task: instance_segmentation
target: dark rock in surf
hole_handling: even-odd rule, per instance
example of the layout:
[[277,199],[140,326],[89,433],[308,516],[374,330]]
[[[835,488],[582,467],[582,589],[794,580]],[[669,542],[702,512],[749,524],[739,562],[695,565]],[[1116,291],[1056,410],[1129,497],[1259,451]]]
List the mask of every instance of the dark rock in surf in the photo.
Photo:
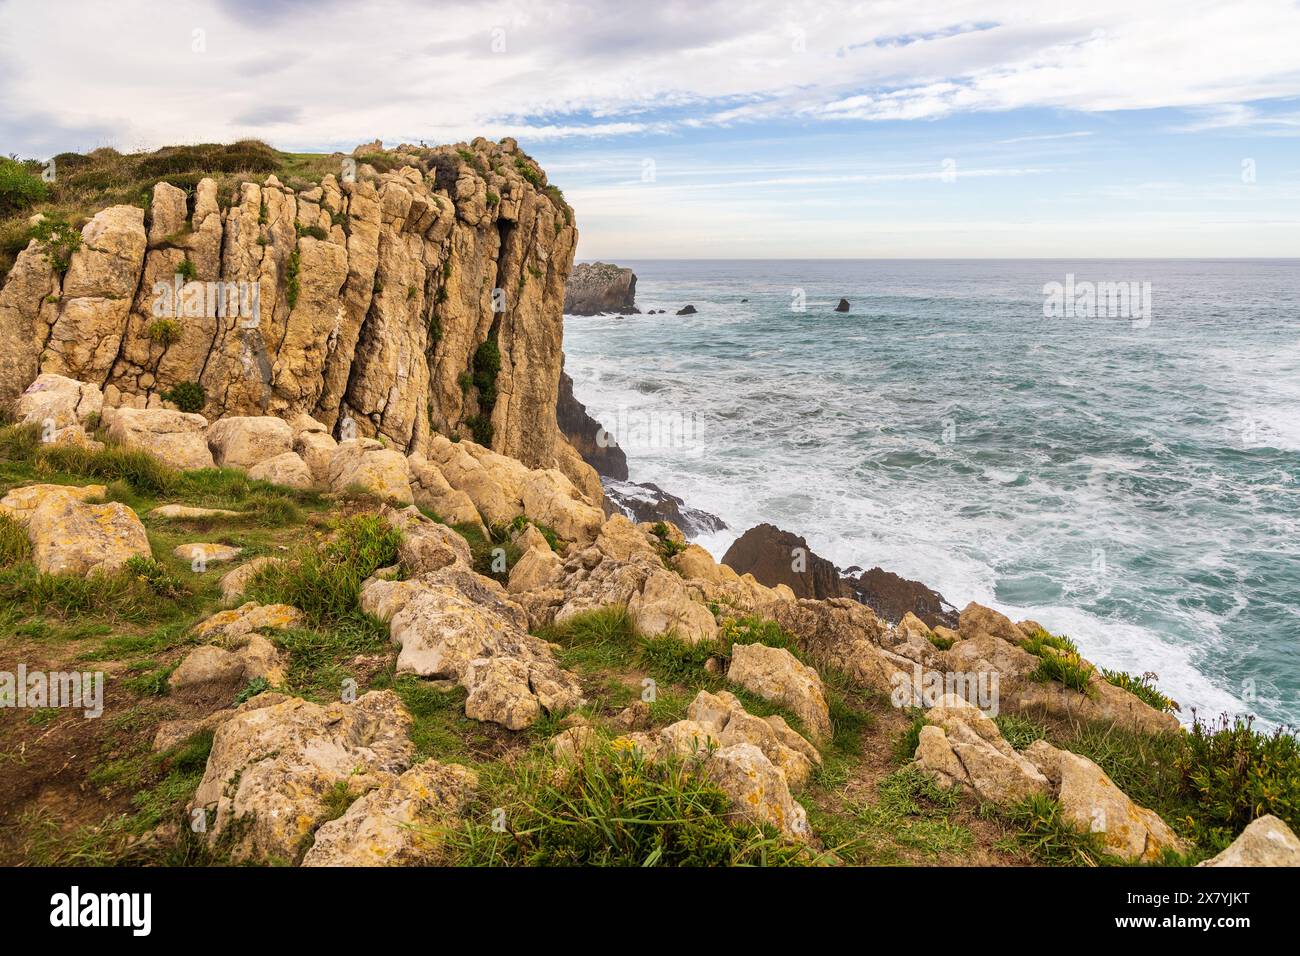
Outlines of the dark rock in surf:
[[696,314],[697,312],[696,308],[693,305],[689,304],[677,311],[676,315],[687,315]]
[[834,311],[841,313],[846,313],[850,311],[850,304],[847,299],[841,298],[835,307]]
[[629,478],[626,455],[613,440],[613,436],[605,432],[600,423],[588,413],[585,406],[574,397],[572,379],[562,369],[557,397],[556,414],[560,431],[586,462],[594,468],[600,476],[623,480]]
[[689,538],[725,529],[726,524],[719,518],[705,511],[688,506],[682,499],[667,492],[652,483],[636,483],[605,478],[606,514],[621,513],[635,522],[647,522],[670,521],[679,527]]

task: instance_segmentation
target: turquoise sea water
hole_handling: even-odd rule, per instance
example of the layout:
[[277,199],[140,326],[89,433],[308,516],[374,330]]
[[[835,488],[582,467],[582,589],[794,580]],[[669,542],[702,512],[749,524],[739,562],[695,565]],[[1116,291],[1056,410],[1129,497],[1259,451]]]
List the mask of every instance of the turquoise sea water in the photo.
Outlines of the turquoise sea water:
[[[844,567],[876,565],[929,583],[959,607],[973,599],[1072,636],[1086,655],[1103,666],[1159,674],[1159,685],[1184,705],[1180,717],[1224,711],[1257,713],[1265,722],[1300,723],[1300,260],[874,261],[623,261],[638,273],[637,306],[669,314],[566,318],[565,350],[577,397],[620,439],[635,481],[651,481],[728,521],[729,529],[699,541],[718,557],[744,529],[765,520],[805,536],[813,549]],[[1044,284],[1068,280],[1151,283],[1151,310],[1148,318],[1044,318]],[[841,295],[852,303],[848,315],[832,311]],[[688,302],[700,311],[692,317],[671,314]]]

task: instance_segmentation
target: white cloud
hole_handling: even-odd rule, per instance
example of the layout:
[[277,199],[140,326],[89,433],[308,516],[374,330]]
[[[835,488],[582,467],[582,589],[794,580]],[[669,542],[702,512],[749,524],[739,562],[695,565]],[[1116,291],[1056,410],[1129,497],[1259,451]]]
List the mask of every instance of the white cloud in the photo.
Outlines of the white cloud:
[[397,2],[304,4],[300,0],[172,2],[164,15],[140,0],[4,6],[0,61],[7,90],[0,108],[0,130],[13,150],[47,148],[62,135],[61,148],[98,146],[77,137],[108,138],[119,148],[256,135],[290,148],[347,147],[377,135],[388,140],[455,140],[479,134],[537,139],[636,134],[687,124],[697,127],[775,117],[827,121],[935,118],[963,111],[1047,107],[1093,111],[1175,106],[1218,110],[1217,119],[1248,118],[1251,101],[1300,95],[1300,60],[1293,55],[1300,14],[1294,3],[1265,0],[1227,6],[1215,2],[1087,0],[1051,5],[953,0],[923,4],[666,0],[634,7],[613,0],[426,4]]

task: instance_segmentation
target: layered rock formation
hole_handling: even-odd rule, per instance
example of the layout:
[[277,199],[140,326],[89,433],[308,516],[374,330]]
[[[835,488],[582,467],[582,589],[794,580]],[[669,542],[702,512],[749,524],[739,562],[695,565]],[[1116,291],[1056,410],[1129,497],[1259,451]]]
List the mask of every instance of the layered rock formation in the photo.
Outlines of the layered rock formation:
[[203,396],[201,410],[207,419],[244,415],[313,416],[338,438],[379,438],[403,452],[424,452],[432,432],[470,436],[533,467],[557,467],[591,487],[588,469],[558,434],[555,411],[561,364],[562,304],[576,239],[571,211],[540,169],[510,138],[495,144],[480,138],[467,145],[400,148],[384,155],[386,172],[351,157],[317,185],[296,192],[272,176],[220,196],[215,179],[202,179],[191,195],[162,181],[154,187],[149,208],[112,206],[91,217],[63,275],[35,240],[19,255],[0,292],[0,402],[10,403],[43,371],[102,387],[108,406],[158,407],[180,388]]
[[625,314],[637,312],[635,305],[635,293],[637,278],[631,269],[600,262],[578,264],[568,281],[565,292],[564,309],[565,314],[587,316],[610,312]]

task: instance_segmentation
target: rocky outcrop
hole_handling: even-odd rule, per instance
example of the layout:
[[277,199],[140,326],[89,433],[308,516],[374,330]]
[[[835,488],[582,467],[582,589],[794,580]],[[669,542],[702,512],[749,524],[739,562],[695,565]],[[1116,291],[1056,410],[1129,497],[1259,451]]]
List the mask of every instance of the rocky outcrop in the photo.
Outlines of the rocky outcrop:
[[1048,793],[1048,778],[1028,759],[1005,742],[995,723],[973,705],[954,695],[947,695],[926,713],[926,725],[922,727],[915,756],[917,765],[929,773],[943,786],[961,786],[992,803],[1008,806],[1036,793]]
[[564,314],[587,316],[610,312],[625,314],[635,312],[635,293],[637,278],[631,269],[600,262],[578,264],[573,270],[565,287]]
[[338,439],[383,437],[396,452],[424,452],[430,433],[491,436],[491,447],[532,467],[559,467],[580,484],[588,480],[582,460],[565,445],[556,425],[564,293],[576,240],[571,211],[537,165],[509,138],[495,144],[479,137],[470,143],[390,150],[382,172],[358,157],[310,187],[294,190],[275,178],[237,184],[227,203],[212,178],[201,179],[191,198],[167,183],[156,184],[147,214],[139,206],[110,206],[91,217],[64,276],[54,271],[36,240],[19,255],[0,292],[0,403],[12,403],[40,372],[55,373],[102,389],[109,407],[160,408],[180,385],[201,396],[205,418],[311,415]]

